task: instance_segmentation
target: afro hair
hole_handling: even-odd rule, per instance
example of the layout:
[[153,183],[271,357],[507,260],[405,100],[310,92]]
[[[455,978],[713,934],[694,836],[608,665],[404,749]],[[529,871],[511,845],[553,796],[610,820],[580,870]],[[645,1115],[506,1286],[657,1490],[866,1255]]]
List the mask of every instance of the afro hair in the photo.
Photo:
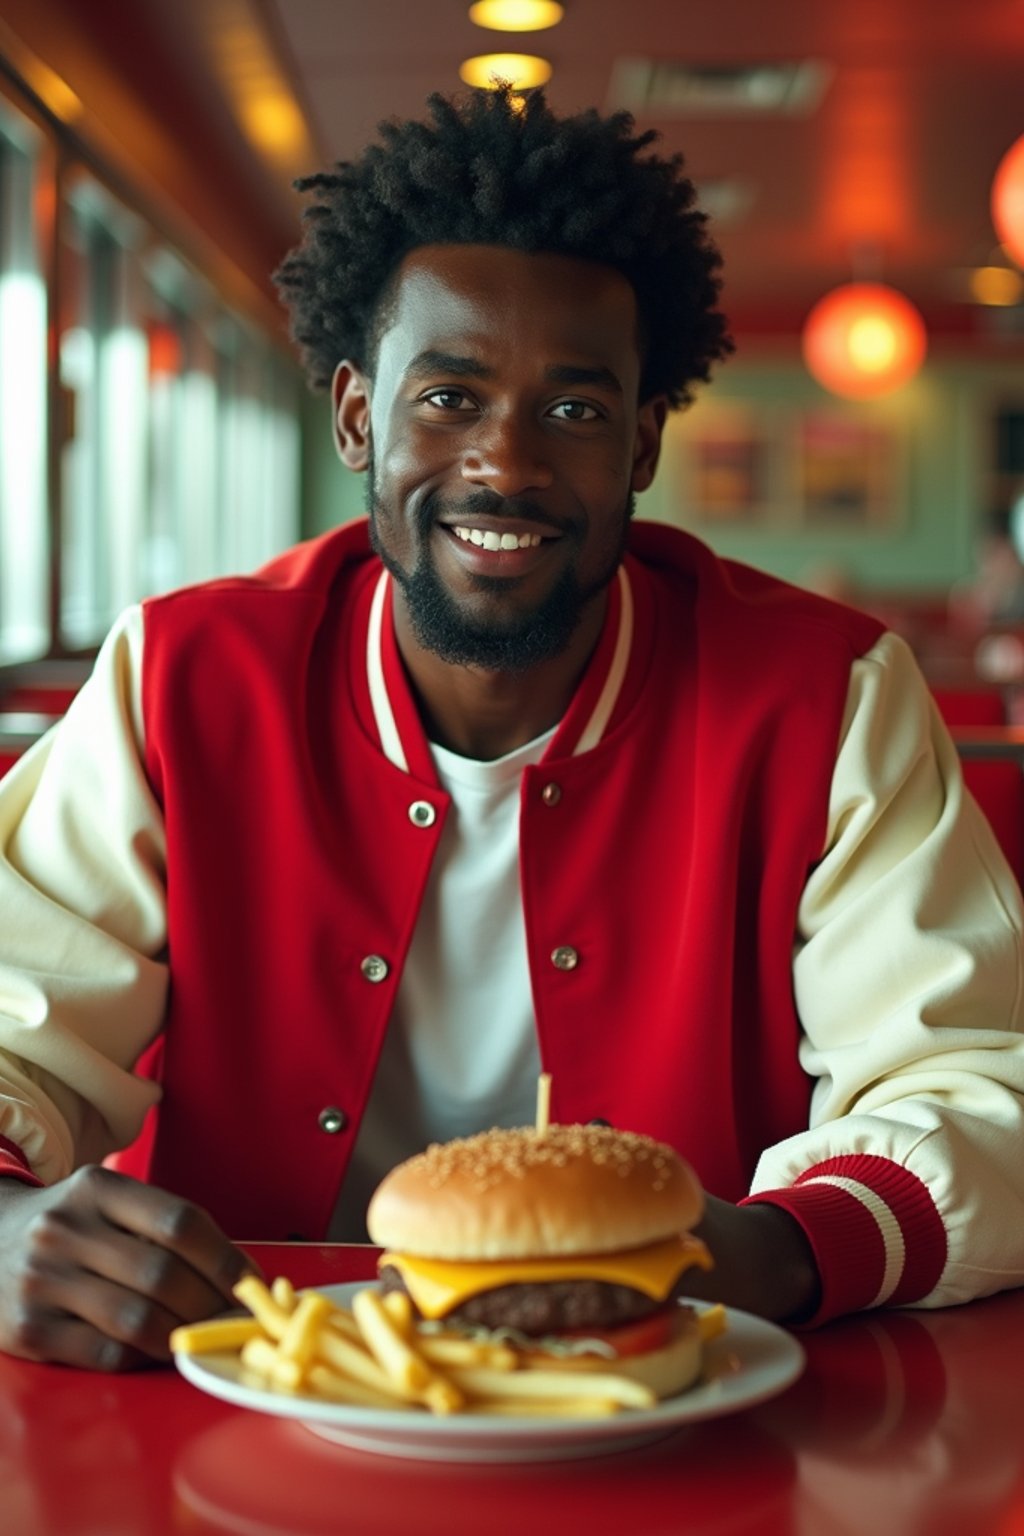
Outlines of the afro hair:
[[640,398],[664,395],[674,408],[691,402],[693,384],[709,380],[711,365],[733,351],[726,320],[718,308],[721,261],[679,154],[668,158],[645,152],[657,136],[653,131],[637,134],[627,112],[604,117],[593,110],[558,118],[539,90],[519,99],[507,86],[458,99],[435,94],[428,99],[429,121],[387,121],[380,125],[380,139],[356,160],[297,181],[297,189],[315,196],[304,212],[305,236],[274,273],[312,389],[328,389],[337,363],[345,357],[373,375],[378,332],[395,272],[408,252],[427,244],[489,244],[601,262],[622,272],[636,293],[644,358]]

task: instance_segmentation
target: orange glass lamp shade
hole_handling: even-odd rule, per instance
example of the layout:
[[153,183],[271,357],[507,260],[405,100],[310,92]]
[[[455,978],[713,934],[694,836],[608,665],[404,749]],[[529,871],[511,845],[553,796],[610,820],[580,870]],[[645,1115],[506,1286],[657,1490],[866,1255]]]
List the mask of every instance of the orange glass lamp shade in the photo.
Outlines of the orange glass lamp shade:
[[841,286],[825,295],[812,309],[804,325],[802,341],[804,360],[812,376],[833,394],[861,399],[884,394],[911,380],[923,363],[927,348],[927,335],[922,316],[903,294],[883,283],[856,282]]
[[1024,135],[1021,135],[1005,154],[996,172],[991,193],[991,208],[993,223],[1000,242],[1015,263],[1024,268]]

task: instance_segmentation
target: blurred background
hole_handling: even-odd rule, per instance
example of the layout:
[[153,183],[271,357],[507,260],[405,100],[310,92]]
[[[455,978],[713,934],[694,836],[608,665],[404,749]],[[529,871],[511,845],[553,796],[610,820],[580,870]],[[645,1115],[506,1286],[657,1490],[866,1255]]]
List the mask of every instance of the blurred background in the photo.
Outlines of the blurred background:
[[1024,0],[568,0],[547,10],[541,30],[513,33],[462,0],[0,0],[0,698],[25,712],[35,683],[74,685],[117,611],[140,596],[221,572],[251,568],[284,546],[362,512],[362,487],[334,458],[325,398],[307,395],[268,276],[300,231],[293,177],[359,153],[384,117],[421,115],[428,93],[461,89],[467,60],[510,51],[535,59],[557,110],[626,108],[684,157],[725,259],[723,299],[738,349],[690,410],[672,421],[657,485],[642,498],[640,514],[684,525],[722,551],[877,612],[912,641],[935,688],[997,695],[1001,721],[1018,721],[1024,660],[1024,156],[1024,44]]

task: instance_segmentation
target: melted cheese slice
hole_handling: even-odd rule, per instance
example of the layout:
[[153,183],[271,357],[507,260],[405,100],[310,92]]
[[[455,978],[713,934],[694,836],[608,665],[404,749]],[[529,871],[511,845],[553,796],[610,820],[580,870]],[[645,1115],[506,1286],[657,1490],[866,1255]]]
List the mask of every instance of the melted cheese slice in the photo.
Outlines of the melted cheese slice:
[[383,1253],[378,1266],[390,1265],[401,1273],[407,1289],[422,1316],[429,1319],[441,1318],[474,1295],[508,1284],[583,1279],[592,1279],[629,1286],[658,1301],[666,1300],[679,1276],[690,1266],[710,1271],[714,1262],[701,1240],[685,1234],[635,1249],[600,1255],[517,1261],[457,1262],[427,1259],[390,1251]]

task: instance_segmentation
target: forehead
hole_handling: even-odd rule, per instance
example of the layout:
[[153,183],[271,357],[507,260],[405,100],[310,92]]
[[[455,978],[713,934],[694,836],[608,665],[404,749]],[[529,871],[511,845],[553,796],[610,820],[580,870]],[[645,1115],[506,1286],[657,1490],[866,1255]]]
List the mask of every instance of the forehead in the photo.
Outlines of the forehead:
[[471,355],[507,354],[512,347],[518,357],[552,362],[612,365],[629,376],[622,382],[635,388],[639,377],[639,341],[636,299],[630,282],[613,267],[560,254],[522,252],[503,247],[479,245],[434,245],[417,248],[401,264],[380,334],[378,365],[404,366],[407,359],[427,349]]

